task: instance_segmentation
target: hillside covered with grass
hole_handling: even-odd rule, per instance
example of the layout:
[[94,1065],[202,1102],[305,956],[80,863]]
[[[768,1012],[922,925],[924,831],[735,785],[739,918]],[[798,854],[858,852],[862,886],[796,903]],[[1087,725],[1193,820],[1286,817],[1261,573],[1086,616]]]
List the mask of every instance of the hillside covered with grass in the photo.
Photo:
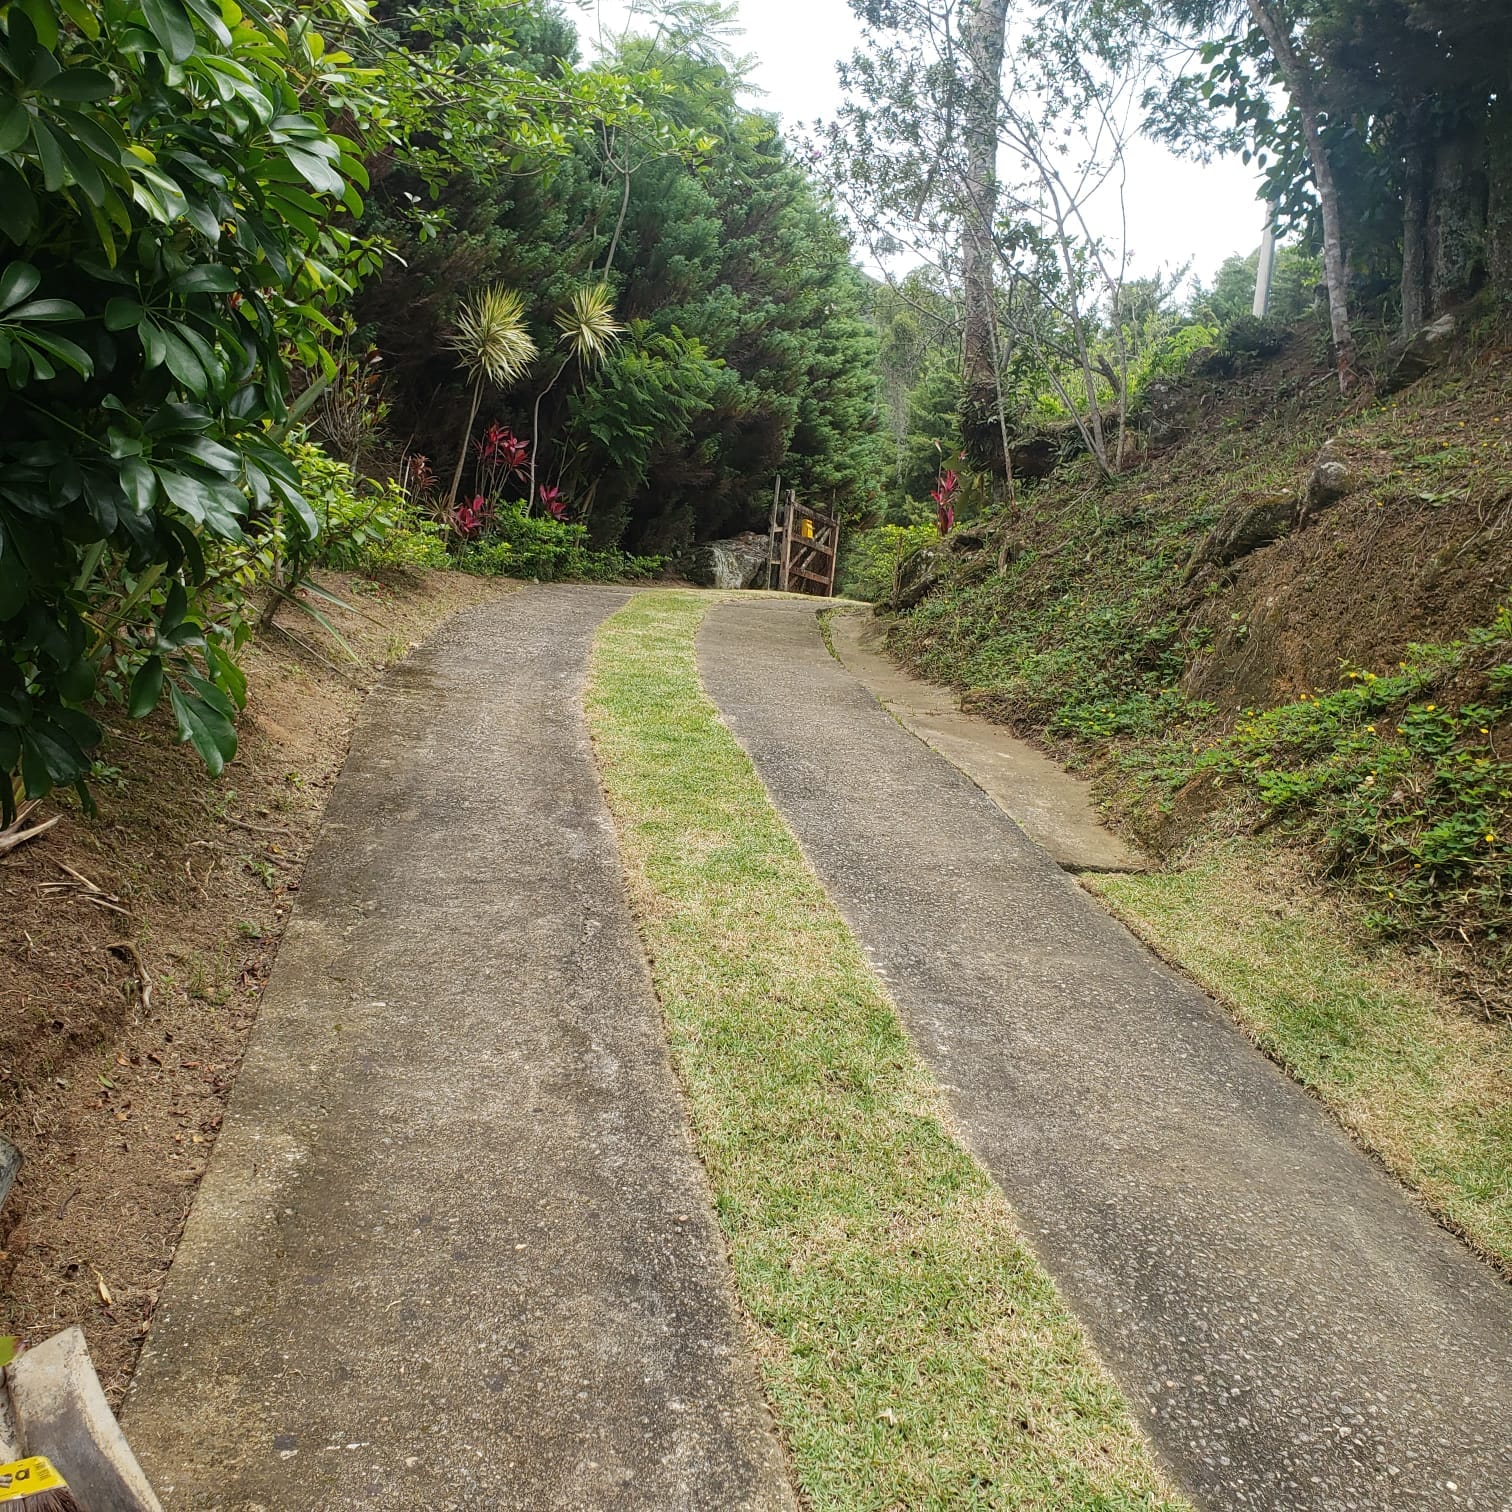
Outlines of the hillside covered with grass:
[[[1512,897],[1512,446],[1512,351],[1503,332],[1486,322],[1469,333],[1453,363],[1388,397],[1341,398],[1306,335],[1240,378],[1186,377],[1161,394],[1164,439],[1142,464],[1109,481],[1075,458],[1041,482],[1021,486],[1013,506],[916,549],[900,570],[919,600],[894,620],[890,642],[922,674],[961,689],[966,703],[1091,771],[1110,817],[1157,857],[1175,863],[1214,839],[1254,834],[1306,851],[1314,877],[1353,906],[1368,933],[1427,956],[1486,1012],[1506,1015]],[[1323,447],[1337,471],[1321,491],[1315,476]]]

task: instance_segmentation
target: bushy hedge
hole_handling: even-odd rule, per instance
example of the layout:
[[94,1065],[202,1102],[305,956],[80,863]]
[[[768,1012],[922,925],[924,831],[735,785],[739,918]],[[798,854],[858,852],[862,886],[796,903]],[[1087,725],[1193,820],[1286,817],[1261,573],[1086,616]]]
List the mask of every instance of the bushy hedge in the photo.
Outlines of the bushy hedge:
[[523,504],[513,503],[499,506],[483,539],[465,549],[457,561],[461,569],[482,575],[501,575],[545,581],[612,581],[656,576],[664,566],[662,558],[629,555],[618,550],[594,550],[589,543],[588,531],[583,525],[525,513]]

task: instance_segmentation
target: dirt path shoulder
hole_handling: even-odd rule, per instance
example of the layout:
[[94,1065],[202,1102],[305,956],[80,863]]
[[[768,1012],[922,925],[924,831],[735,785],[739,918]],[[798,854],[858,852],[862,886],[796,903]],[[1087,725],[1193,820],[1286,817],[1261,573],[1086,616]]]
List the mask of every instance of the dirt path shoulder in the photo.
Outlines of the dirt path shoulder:
[[362,661],[355,665],[296,609],[280,612],[304,646],[274,631],[246,651],[250,704],[241,722],[239,757],[213,782],[162,713],[142,725],[114,719],[95,790],[99,814],[91,820],[68,798],[39,812],[63,815],[49,834],[0,860],[0,1130],[23,1150],[25,1165],[0,1227],[5,1332],[36,1343],[64,1326],[82,1325],[112,1403],[120,1400],[153,1314],[158,1292],[211,1150],[320,817],[347,752],[353,721],[379,675],[457,610],[512,589],[458,573],[427,573],[384,584],[338,574],[322,579],[355,613],[323,606]]

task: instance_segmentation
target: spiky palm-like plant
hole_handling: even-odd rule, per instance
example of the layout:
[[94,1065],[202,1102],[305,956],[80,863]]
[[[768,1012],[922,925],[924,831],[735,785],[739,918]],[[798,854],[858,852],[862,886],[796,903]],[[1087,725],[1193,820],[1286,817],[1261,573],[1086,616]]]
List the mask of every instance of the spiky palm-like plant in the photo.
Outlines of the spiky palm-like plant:
[[502,388],[519,379],[539,352],[526,327],[524,298],[517,292],[496,284],[487,288],[464,305],[448,344],[459,356],[473,383],[472,401],[447,499],[448,509],[454,504],[485,383]]
[[569,359],[575,358],[586,371],[602,364],[619,340],[625,328],[615,317],[612,293],[608,285],[601,283],[576,290],[554,318],[562,334],[561,341],[568,351]]
[[539,453],[539,420],[541,404],[567,367],[575,360],[583,373],[595,370],[608,358],[626,328],[615,317],[612,292],[608,284],[602,282],[575,290],[554,318],[562,334],[559,341],[565,352],[552,377],[537,396],[534,406],[529,497],[532,504],[536,497],[536,458]]

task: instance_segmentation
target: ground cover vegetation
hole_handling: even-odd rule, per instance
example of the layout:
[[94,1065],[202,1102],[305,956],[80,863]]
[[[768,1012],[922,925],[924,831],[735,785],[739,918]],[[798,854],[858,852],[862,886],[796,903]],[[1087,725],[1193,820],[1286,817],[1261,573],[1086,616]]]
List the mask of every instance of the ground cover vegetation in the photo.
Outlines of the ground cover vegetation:
[[754,1329],[762,1378],[806,1500],[817,1508],[964,1506],[1087,1509],[1175,1507],[1124,1404],[1016,1229],[1001,1193],[949,1130],[939,1092],[913,1051],[891,1002],[698,682],[693,639],[710,600],[685,594],[645,594],[606,623],[594,649],[589,696],[590,723],[692,1123],[730,1251],[738,1295]]
[[768,119],[737,103],[741,66],[722,42],[723,6],[678,4],[591,66],[581,62],[571,21],[548,1],[234,7],[207,0],[30,0],[0,7],[0,359],[10,391],[0,423],[0,823],[12,823],[17,805],[72,784],[86,805],[105,720],[165,706],[213,774],[233,758],[245,685],[237,657],[279,601],[334,627],[314,572],[327,565],[385,572],[443,563],[520,577],[644,576],[691,541],[763,519],[773,475],[849,509],[874,485],[874,340],[845,234]]

